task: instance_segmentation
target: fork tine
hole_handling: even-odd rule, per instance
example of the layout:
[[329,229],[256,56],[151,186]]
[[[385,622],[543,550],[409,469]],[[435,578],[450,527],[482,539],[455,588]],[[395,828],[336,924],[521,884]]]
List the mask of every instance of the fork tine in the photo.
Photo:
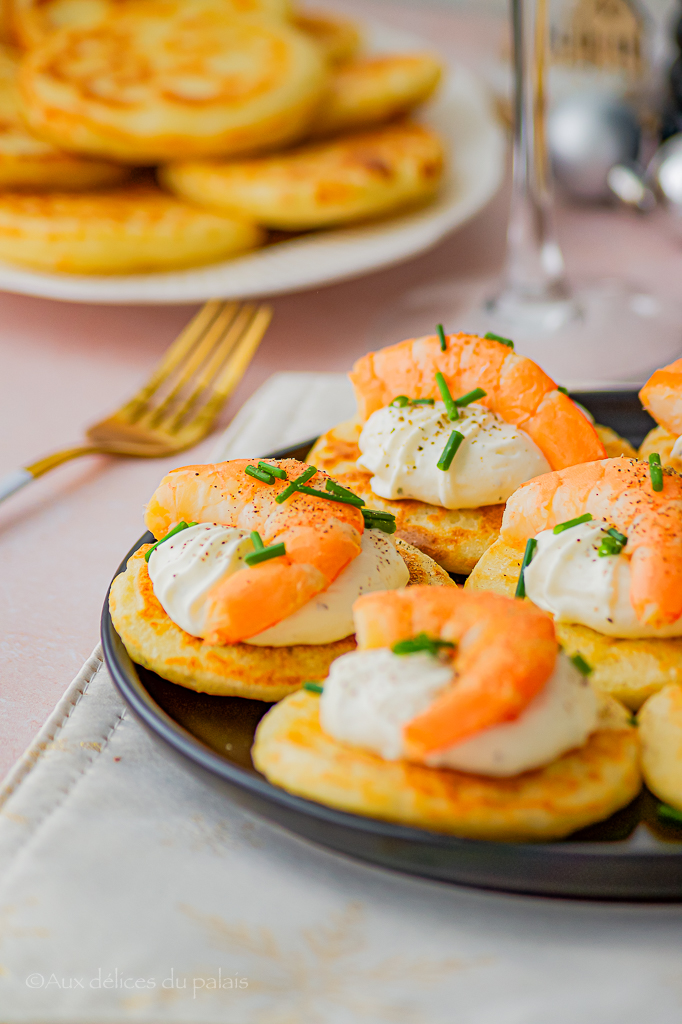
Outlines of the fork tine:
[[173,413],[172,423],[167,427],[172,432],[178,429],[201,398],[204,393],[215,381],[231,351],[239,342],[248,329],[256,311],[256,307],[252,304],[246,304],[242,308],[217,343],[210,357],[192,381],[186,382],[192,386],[192,392]]
[[204,433],[209,431],[213,422],[220,412],[226,401],[241,379],[249,365],[269,325],[273,315],[272,307],[262,304],[256,310],[251,322],[234,348],[226,364],[218,375],[212,387],[208,389],[207,401],[202,406],[191,421],[185,424],[184,428],[200,429]]
[[178,366],[224,308],[227,302],[221,300],[209,300],[199,310],[170,346],[161,362],[154,370],[150,378],[122,408],[118,413],[119,417],[134,422],[143,414],[151,397]]
[[228,332],[235,319],[239,317],[241,307],[240,303],[227,303],[217,315],[197,344],[186,357],[183,363],[179,366],[171,389],[158,406],[147,411],[147,421],[149,426],[156,428],[175,406],[181,393],[192,381],[223,336]]

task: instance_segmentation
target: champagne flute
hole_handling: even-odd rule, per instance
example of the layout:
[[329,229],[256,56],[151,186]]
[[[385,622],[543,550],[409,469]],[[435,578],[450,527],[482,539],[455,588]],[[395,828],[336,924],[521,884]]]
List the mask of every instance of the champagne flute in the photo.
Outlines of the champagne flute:
[[391,333],[395,342],[412,334],[433,333],[435,324],[441,321],[448,332],[461,330],[478,334],[491,332],[514,341],[517,351],[534,359],[555,379],[574,390],[624,389],[639,387],[654,369],[682,355],[682,309],[672,302],[620,278],[569,282],[554,226],[551,166],[546,138],[547,78],[549,55],[549,0],[511,0],[513,47],[514,110],[513,181],[504,271],[496,293],[475,307],[461,311],[461,292],[452,281],[409,294],[391,311],[390,325],[384,317],[381,334]]

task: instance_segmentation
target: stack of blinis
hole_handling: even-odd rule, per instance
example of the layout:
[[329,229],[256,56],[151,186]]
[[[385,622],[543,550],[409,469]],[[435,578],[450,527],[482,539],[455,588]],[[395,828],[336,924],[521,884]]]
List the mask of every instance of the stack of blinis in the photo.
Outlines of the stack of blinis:
[[144,272],[196,265],[228,258],[267,243],[273,230],[294,232],[331,227],[388,215],[432,199],[443,174],[443,146],[434,133],[406,116],[437,88],[440,63],[430,53],[362,56],[359,30],[348,20],[295,10],[284,0],[6,0],[0,65],[0,259],[46,270],[100,274]]

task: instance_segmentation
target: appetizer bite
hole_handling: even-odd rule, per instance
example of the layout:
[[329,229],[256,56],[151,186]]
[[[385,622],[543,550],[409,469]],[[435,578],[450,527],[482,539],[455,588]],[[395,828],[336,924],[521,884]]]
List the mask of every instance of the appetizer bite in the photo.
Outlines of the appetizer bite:
[[140,547],[111,586],[110,606],[113,623],[133,660],[169,680],[197,691],[274,701],[300,687],[306,678],[324,676],[334,658],[355,648],[352,604],[360,594],[414,583],[453,587],[447,574],[419,551],[390,537],[395,528],[391,515],[366,509],[363,501],[311,466],[291,460],[251,462],[244,460],[180,468],[166,475],[147,506],[146,523],[158,542]]
[[308,457],[374,505],[395,515],[398,536],[419,547],[450,572],[468,574],[499,534],[504,502],[522,483],[538,475],[578,463],[604,458],[607,453],[592,423],[578,407],[533,361],[514,352],[512,342],[492,336],[443,335],[412,339],[365,356],[356,363],[350,375],[358,402],[358,419],[335,428],[318,441]]
[[[639,733],[642,751],[642,772],[648,788],[663,801],[666,808],[661,818],[671,818],[677,825],[682,824],[682,689],[680,685],[670,684],[646,700],[638,715]],[[668,811],[673,807],[673,815]]]
[[523,596],[554,616],[560,643],[569,654],[579,656],[591,670],[591,681],[598,690],[616,697],[635,710],[652,694],[670,682],[682,683],[682,477],[670,469],[620,457],[573,467],[542,476],[523,485],[507,502],[499,540],[487,551],[466,583],[469,588]]
[[682,470],[682,358],[654,372],[640,392],[639,396],[643,406],[658,423],[645,437],[639,452],[641,458],[649,459],[651,455],[658,455],[662,465],[669,466],[679,472]]
[[631,801],[640,789],[637,734],[621,704],[597,696],[578,667],[559,650],[551,617],[527,603],[493,594],[475,594],[458,589],[417,588],[363,595],[353,607],[359,649],[334,661],[326,680],[290,696],[268,712],[259,725],[252,754],[255,766],[274,784],[299,795],[343,810],[470,838],[504,840],[556,839],[608,816]]

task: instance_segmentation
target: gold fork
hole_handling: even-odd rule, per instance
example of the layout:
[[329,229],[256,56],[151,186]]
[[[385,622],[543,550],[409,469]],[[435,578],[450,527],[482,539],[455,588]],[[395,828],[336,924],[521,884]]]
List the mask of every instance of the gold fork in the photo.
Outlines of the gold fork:
[[90,427],[85,434],[91,444],[62,450],[15,471],[0,479],[0,501],[58,465],[82,455],[98,453],[155,458],[179,452],[194,445],[207,435],[225,402],[243,376],[272,318],[272,309],[267,306],[212,300],[204,305],[172,344],[150,378],[134,397],[112,415]]

